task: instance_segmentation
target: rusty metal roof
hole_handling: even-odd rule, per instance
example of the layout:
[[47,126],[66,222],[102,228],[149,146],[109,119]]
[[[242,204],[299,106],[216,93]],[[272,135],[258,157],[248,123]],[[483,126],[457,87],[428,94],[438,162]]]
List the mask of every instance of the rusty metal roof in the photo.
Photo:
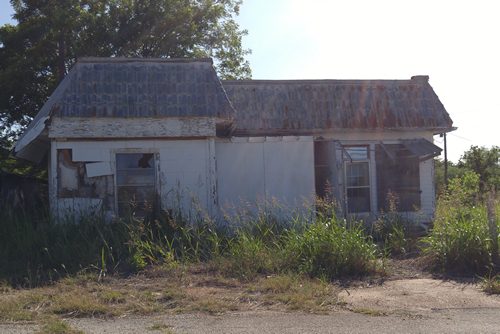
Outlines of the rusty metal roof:
[[428,82],[428,76],[416,76],[409,80],[262,80],[223,81],[224,88],[236,111],[234,135],[262,135],[305,134],[337,129],[364,129],[368,130],[383,129],[430,129],[437,133],[452,130],[452,121],[438,97]]

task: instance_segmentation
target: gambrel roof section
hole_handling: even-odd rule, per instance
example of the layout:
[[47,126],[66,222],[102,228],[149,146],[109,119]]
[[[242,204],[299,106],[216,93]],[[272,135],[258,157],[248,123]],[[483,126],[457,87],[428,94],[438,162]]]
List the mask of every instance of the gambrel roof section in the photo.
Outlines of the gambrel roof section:
[[234,116],[234,110],[226,95],[221,83],[216,73],[211,59],[160,59],[116,58],[82,58],[76,63],[36,116],[15,147],[15,155],[31,160],[39,161],[47,148],[46,122],[53,116],[68,118],[130,118],[203,117],[214,118],[226,124],[231,123]]
[[224,88],[236,111],[236,128],[233,135],[305,135],[334,130],[429,130],[439,133],[453,130],[452,121],[440,100],[428,82],[428,76],[415,76],[408,80],[261,80],[223,81]]

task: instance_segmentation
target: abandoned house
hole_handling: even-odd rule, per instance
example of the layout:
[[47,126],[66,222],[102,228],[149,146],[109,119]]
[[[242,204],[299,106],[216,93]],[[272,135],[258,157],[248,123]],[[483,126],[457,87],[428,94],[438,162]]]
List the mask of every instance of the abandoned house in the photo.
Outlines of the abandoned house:
[[434,211],[435,201],[433,157],[440,155],[441,149],[433,144],[433,135],[453,131],[452,121],[425,76],[415,76],[408,80],[260,80],[220,81],[210,59],[158,59],[87,58],[79,60],[49,98],[15,146],[14,155],[36,162],[48,160],[50,209],[59,216],[69,212],[84,212],[102,210],[109,216],[128,214],[132,205],[139,216],[148,204],[155,203],[166,209],[177,207],[186,212],[196,207],[215,217],[228,207],[274,199],[290,208],[302,207],[304,202],[314,203],[315,196],[335,198],[340,214],[371,218],[388,209],[388,194],[396,199],[398,211],[430,222]]

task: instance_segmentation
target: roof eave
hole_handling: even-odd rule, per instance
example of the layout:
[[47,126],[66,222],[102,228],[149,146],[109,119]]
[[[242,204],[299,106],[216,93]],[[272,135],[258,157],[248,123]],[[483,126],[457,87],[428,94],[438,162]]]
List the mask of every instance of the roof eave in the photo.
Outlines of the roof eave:
[[[71,69],[66,76],[56,88],[52,95],[48,99],[16,143],[13,150],[13,155],[21,158],[35,162],[38,162],[42,159],[39,159],[40,154],[29,148],[34,142],[39,141],[44,142],[43,133],[46,137],[46,128],[48,121],[49,121],[55,106],[62,97],[65,91],[68,86],[72,76],[75,74],[78,63],[76,63]],[[34,146],[38,146],[36,143]]]

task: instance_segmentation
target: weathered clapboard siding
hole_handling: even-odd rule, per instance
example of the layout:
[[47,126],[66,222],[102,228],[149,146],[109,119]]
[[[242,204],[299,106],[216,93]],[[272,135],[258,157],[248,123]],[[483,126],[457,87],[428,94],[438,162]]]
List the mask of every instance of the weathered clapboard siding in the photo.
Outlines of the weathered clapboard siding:
[[213,118],[144,118],[98,118],[54,117],[49,128],[49,138],[77,138],[81,139],[90,138],[143,138],[208,137],[215,136],[216,132],[216,120]]

